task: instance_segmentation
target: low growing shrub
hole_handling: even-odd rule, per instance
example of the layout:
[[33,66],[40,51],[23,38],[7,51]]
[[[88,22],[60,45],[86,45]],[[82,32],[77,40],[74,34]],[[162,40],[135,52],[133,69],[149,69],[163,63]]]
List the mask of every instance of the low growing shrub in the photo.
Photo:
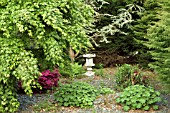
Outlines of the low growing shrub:
[[55,100],[57,101],[59,106],[75,106],[83,108],[87,107],[91,107],[93,106],[93,102],[98,94],[99,94],[97,90],[94,87],[87,83],[81,82],[77,82],[70,84],[66,84],[62,86],[58,90],[54,95],[55,96]]
[[[55,69],[55,70],[51,72],[50,70],[46,70],[41,73],[41,76],[39,76],[38,81],[38,82],[42,88],[41,90],[36,88],[32,87],[33,92],[36,93],[42,93],[42,91],[46,91],[47,90],[52,89],[52,87],[57,87],[58,85],[59,78],[61,75],[57,69]],[[25,93],[23,87],[22,89],[23,85],[22,87],[22,81],[18,81],[17,87],[18,93]]]
[[149,86],[149,81],[147,76],[143,75],[140,69],[136,65],[134,66],[127,64],[125,64],[123,65],[119,67],[118,66],[118,70],[115,75],[116,79],[116,88],[119,90],[121,90],[129,86],[137,84],[148,86]]
[[53,87],[59,86],[58,85],[59,78],[61,75],[57,69],[56,69],[52,72],[49,71],[51,70],[47,70],[42,72],[42,77],[41,75],[38,79],[38,83],[42,86],[43,89],[51,89]]
[[135,110],[136,109],[149,110],[150,108],[154,108],[152,109],[156,110],[158,109],[158,105],[156,105],[156,103],[161,101],[160,94],[159,92],[154,90],[154,89],[150,87],[146,87],[143,85],[132,85],[134,86],[130,86],[126,88],[125,88],[118,98],[117,97],[116,102],[122,105],[123,106],[123,110],[125,111],[129,111],[131,109]]
[[71,64],[67,64],[64,68],[60,68],[60,73],[64,76],[72,77],[73,78],[78,76],[86,72],[84,71],[86,70],[84,70],[82,65],[80,65],[77,63],[72,64],[71,62]]

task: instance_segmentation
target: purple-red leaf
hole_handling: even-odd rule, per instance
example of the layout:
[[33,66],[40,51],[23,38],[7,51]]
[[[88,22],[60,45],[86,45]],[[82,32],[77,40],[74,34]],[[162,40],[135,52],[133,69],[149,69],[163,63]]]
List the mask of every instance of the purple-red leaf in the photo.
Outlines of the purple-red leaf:
[[58,85],[59,78],[61,75],[57,69],[56,69],[52,72],[49,71],[51,70],[47,70],[42,72],[42,76],[39,77],[38,81],[41,86],[45,89],[51,89],[53,87],[59,86]]

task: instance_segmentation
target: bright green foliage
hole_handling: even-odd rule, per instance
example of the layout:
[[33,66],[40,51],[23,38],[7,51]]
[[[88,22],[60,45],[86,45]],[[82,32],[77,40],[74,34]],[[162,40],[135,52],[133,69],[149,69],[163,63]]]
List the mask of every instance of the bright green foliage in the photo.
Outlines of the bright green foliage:
[[119,67],[118,66],[118,70],[115,74],[116,84],[116,88],[119,90],[121,90],[129,86],[137,84],[148,86],[149,84],[148,77],[143,75],[140,69],[136,65],[134,66],[127,64],[125,64],[123,65]]
[[73,0],[72,1],[68,0],[61,0],[59,1],[55,0],[51,0],[47,2],[44,0],[37,1],[37,0],[33,1],[29,0],[21,1],[22,0],[17,0],[14,2],[10,2],[5,6],[1,8],[1,31],[3,31],[3,36],[8,37],[15,37],[20,39],[24,45],[27,50],[38,49],[43,51],[43,55],[41,56],[46,58],[42,59],[47,61],[54,65],[58,64],[63,61],[63,57],[67,47],[70,46],[76,51],[78,51],[83,48],[90,46],[90,42],[89,42],[86,34],[85,33],[84,27],[90,25],[92,19],[93,11],[91,7],[87,5],[85,5],[82,1],[78,0],[77,1]]
[[99,94],[97,90],[92,86],[86,83],[80,82],[74,82],[76,83],[68,84],[64,85],[59,88],[59,89],[55,94],[55,100],[57,101],[58,105],[63,106],[75,106],[84,108],[85,107],[91,107],[93,106],[93,102],[98,94]]
[[67,76],[73,78],[75,78],[79,76],[80,75],[84,74],[85,72],[85,70],[82,65],[81,65],[77,63],[73,63],[75,64],[72,63],[70,64],[66,64],[64,67],[60,68],[60,72],[62,76]]
[[99,69],[103,69],[104,67],[102,63],[97,63],[99,64],[95,64],[94,68]]
[[[33,58],[33,55],[29,52],[25,51],[21,42],[17,41],[17,39],[4,38],[0,38],[0,63],[1,61],[0,68],[0,102],[1,100],[0,107],[0,112],[11,112],[16,111],[19,105],[16,98],[16,84],[17,84],[16,80],[20,80],[23,81],[23,88],[25,89],[24,91],[28,94],[32,94],[31,85],[36,85],[35,80],[37,77],[37,75],[41,75],[40,74],[37,67],[37,60]],[[18,47],[17,45],[18,43]]]
[[63,106],[75,106],[83,108],[90,107],[94,106],[93,105],[93,102],[99,94],[111,94],[115,92],[109,88],[102,88],[97,90],[96,88],[87,83],[83,82],[75,82],[71,84],[66,84],[61,86],[55,94],[54,97],[55,95],[55,100],[57,101],[58,105]]
[[112,89],[108,88],[101,88],[100,90],[99,88],[99,93],[103,95],[109,94],[113,94],[114,92]]
[[94,70],[95,74],[95,75],[104,77],[105,76],[103,68],[104,68],[102,63],[98,63],[97,65],[96,63],[94,68],[97,68]]
[[66,54],[67,47],[72,46],[73,50],[78,51],[83,48],[86,49],[91,45],[84,29],[87,26],[91,25],[93,18],[93,9],[88,5],[84,4],[84,0],[1,0],[0,3],[0,66],[0,112],[12,112],[16,111],[19,105],[16,98],[16,81],[21,80],[26,93],[30,95],[32,94],[31,86],[37,86],[35,79],[40,75],[39,70],[37,64],[44,62],[47,62],[49,66],[53,67],[55,65],[63,66],[64,58]]
[[100,76],[104,77],[105,75],[104,70],[102,69],[95,69],[94,71],[96,76]]
[[150,108],[154,108],[152,109],[156,110],[158,109],[158,105],[156,105],[156,103],[161,101],[160,94],[159,92],[154,90],[154,89],[150,87],[146,87],[142,85],[133,85],[135,86],[130,86],[124,89],[122,93],[119,95],[121,96],[116,99],[116,102],[121,104],[123,106],[123,110],[125,111],[129,111],[131,109],[136,110],[134,109],[138,109],[149,110]]
[[162,8],[160,12],[158,12],[159,14],[160,21],[156,22],[154,26],[153,26],[149,29],[147,34],[146,38],[149,41],[144,44],[150,49],[149,53],[151,54],[153,59],[154,59],[154,62],[149,64],[149,66],[153,69],[159,74],[163,84],[167,85],[167,88],[169,91],[170,87],[170,45],[170,11],[169,5],[170,7],[170,1],[166,0],[162,3]]

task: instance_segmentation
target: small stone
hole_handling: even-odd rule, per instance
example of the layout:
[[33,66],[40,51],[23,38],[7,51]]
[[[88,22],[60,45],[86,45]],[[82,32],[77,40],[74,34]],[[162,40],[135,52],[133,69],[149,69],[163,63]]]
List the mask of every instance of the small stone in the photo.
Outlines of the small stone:
[[99,104],[104,103],[104,100],[101,98],[99,98],[95,100],[94,103],[95,104]]

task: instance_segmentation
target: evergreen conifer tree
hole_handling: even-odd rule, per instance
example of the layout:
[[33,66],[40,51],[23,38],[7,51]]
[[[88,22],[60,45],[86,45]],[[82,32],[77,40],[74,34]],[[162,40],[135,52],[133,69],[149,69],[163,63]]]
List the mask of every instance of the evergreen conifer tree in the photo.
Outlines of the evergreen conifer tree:
[[159,75],[161,79],[163,84],[166,85],[168,90],[170,90],[170,1],[168,0],[167,0],[162,1],[164,2],[160,1],[162,8],[162,10],[158,12],[160,20],[157,22],[156,22],[154,26],[150,27],[147,33],[146,39],[148,40],[145,45],[150,49],[149,53],[150,53],[152,57],[155,61],[149,64],[149,66],[155,70]]
[[[135,22],[138,17],[139,13],[143,12],[143,8],[144,0],[137,0],[139,1],[133,0],[90,0],[93,1],[101,1],[96,3],[102,6],[100,8],[96,10],[98,13],[98,17],[95,22],[95,26],[93,30],[90,30],[93,39],[99,46],[97,46],[95,51],[98,55],[98,60],[106,66],[112,66],[116,63],[128,63],[132,61],[132,57],[134,57],[134,52],[138,46],[139,45],[135,43],[134,36],[132,26],[136,24]],[[103,55],[101,53],[107,54],[108,55],[104,58],[99,55]],[[106,61],[102,60],[104,59],[108,61]],[[114,58],[112,57],[114,54]],[[103,5],[100,4],[104,3],[103,4]],[[117,59],[119,60],[114,60]]]
[[133,28],[134,40],[135,38],[136,43],[135,47],[138,54],[136,56],[137,59],[137,63],[139,63],[143,66],[147,66],[147,65],[151,60],[151,55],[148,53],[147,52],[148,48],[142,44],[149,39],[143,38],[145,37],[147,33],[147,29],[148,29],[153,25],[154,25],[155,22],[159,20],[159,18],[157,16],[157,11],[160,7],[159,2],[158,4],[157,0],[145,0],[144,5],[143,3],[143,7],[145,10],[144,12],[138,15],[139,16],[137,20],[136,20],[134,25]]

